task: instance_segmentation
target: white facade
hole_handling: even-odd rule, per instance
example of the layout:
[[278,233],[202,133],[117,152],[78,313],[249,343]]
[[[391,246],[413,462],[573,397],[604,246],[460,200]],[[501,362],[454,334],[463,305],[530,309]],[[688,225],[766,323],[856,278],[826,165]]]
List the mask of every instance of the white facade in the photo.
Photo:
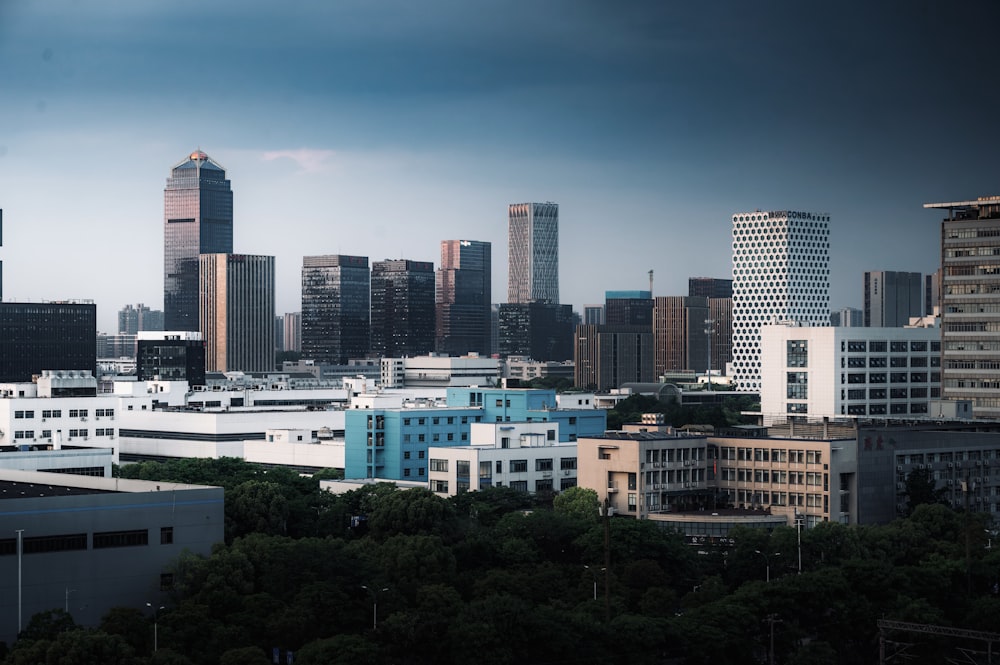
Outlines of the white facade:
[[929,401],[940,398],[940,330],[936,328],[803,327],[788,325],[766,325],[761,328],[762,370],[761,411],[766,420],[783,420],[790,415],[829,416],[927,416]]
[[469,446],[444,447],[431,447],[428,451],[428,481],[430,490],[442,496],[451,496],[463,491],[474,491],[493,486],[505,486],[528,492],[549,491],[557,492],[576,485],[577,471],[577,443],[559,443],[558,423],[552,422],[471,423]]
[[829,324],[829,214],[793,211],[755,212],[733,214],[733,320],[732,367],[738,391],[761,391],[761,326],[787,321],[816,326],[824,326]]
[[[435,388],[483,386],[496,386],[502,375],[502,362],[498,359],[471,355],[459,357],[430,355],[411,358],[395,359],[382,359],[381,374],[384,387],[401,387],[412,388],[416,387]],[[400,360],[402,364],[402,384],[400,384]]]
[[0,446],[13,447],[21,451],[48,449],[57,450],[66,445],[77,447],[116,448],[119,409],[117,396],[109,395],[62,397],[40,396],[39,391],[47,394],[45,385],[19,383],[0,385]]

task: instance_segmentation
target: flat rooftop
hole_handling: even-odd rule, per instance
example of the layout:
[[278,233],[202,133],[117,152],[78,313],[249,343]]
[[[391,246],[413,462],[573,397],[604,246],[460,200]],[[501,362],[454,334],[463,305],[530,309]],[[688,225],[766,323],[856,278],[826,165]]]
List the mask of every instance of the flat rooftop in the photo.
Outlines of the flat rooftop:
[[7,499],[39,498],[49,496],[67,496],[116,493],[112,490],[105,490],[82,487],[73,487],[59,484],[31,483],[0,480],[0,500]]

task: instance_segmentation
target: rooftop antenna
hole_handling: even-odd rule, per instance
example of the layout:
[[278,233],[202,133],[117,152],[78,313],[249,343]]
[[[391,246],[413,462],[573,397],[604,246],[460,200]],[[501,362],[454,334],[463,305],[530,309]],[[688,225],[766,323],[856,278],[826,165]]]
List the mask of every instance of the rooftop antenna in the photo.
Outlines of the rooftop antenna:
[[652,299],[653,295],[653,280],[654,272],[651,268],[648,272],[649,280],[649,286],[650,296]]

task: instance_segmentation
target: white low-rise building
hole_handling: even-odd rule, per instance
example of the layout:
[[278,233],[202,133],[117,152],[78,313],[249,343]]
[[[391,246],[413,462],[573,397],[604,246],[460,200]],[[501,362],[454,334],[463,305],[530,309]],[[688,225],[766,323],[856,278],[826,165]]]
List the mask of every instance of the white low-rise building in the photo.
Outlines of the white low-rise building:
[[432,447],[428,450],[428,477],[430,490],[442,496],[449,496],[465,491],[474,491],[493,486],[506,486],[520,491],[535,492],[561,491],[577,484],[577,443],[559,443],[558,422],[505,422],[501,423],[475,423],[470,425],[470,446]]
[[435,388],[489,386],[497,385],[502,377],[501,360],[474,355],[456,357],[433,355],[408,358],[383,358],[381,362],[381,382],[383,388],[403,388],[424,387]]
[[767,325],[761,327],[761,412],[766,424],[792,416],[927,416],[929,401],[940,398],[941,382],[940,329],[931,327],[896,328],[842,327],[801,327],[793,325]]

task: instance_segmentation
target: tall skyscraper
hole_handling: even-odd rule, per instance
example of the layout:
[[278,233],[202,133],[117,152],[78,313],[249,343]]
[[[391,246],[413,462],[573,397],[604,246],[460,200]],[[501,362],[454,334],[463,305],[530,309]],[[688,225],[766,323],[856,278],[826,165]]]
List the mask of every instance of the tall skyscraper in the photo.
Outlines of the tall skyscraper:
[[485,355],[490,354],[492,333],[491,296],[491,246],[489,242],[462,240],[446,240],[441,242],[441,263],[436,275],[436,348],[439,353],[458,356],[473,352]]
[[654,370],[657,376],[670,372],[683,371],[691,371],[704,374],[708,363],[708,347],[710,331],[706,323],[709,317],[708,299],[704,297],[690,297],[674,296],[654,298],[654,302],[652,331],[654,340]]
[[205,371],[233,371],[258,372],[274,370],[275,272],[275,260],[273,256],[230,254],[204,254],[199,257],[200,271],[200,318],[205,346]]
[[754,212],[733,214],[733,371],[737,389],[755,392],[761,391],[761,325],[792,320],[805,325],[829,325],[829,214],[794,211]]
[[302,345],[301,342],[301,312],[295,312],[293,313],[285,313],[283,319],[284,330],[283,339],[283,351],[301,352]]
[[908,325],[910,317],[921,317],[923,313],[923,278],[922,273],[889,271],[865,271],[864,276],[864,326],[869,327],[902,327]]
[[941,312],[942,392],[945,399],[971,400],[975,418],[1000,419],[1000,195],[966,201],[924,204],[925,208],[945,210],[947,215],[942,222],[941,263]]
[[577,325],[574,337],[574,386],[588,390],[605,391],[618,388],[625,383],[650,383],[656,380],[654,369],[653,335],[650,326],[613,325]]
[[555,304],[559,303],[558,244],[558,203],[522,203],[509,205],[508,248],[508,303],[548,302]]
[[370,350],[370,326],[371,274],[367,257],[343,255],[304,256],[302,272],[302,357],[326,364],[347,364],[348,360],[368,357]]
[[229,254],[233,252],[233,201],[230,183],[223,168],[199,149],[173,167],[164,192],[164,328],[173,331],[199,331],[199,255],[217,253]]
[[434,351],[435,343],[435,276],[433,263],[401,259],[380,261],[372,263],[371,286],[371,343],[373,355],[380,357],[408,357],[426,355]]

